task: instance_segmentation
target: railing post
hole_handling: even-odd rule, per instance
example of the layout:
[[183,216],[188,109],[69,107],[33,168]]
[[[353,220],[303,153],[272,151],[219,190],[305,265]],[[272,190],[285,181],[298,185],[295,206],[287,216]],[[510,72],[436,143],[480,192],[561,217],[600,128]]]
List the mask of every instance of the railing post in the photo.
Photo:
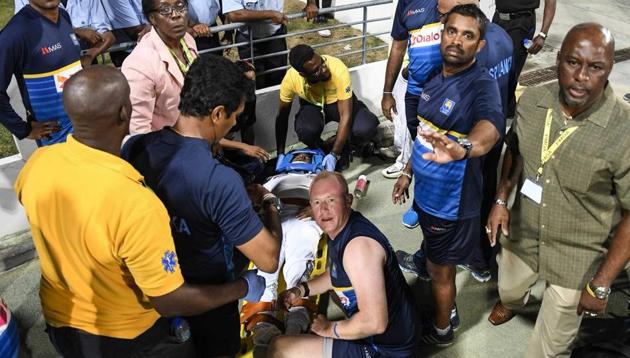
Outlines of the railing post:
[[248,32],[250,51],[251,63],[254,67],[255,69],[254,51],[253,36],[253,34],[252,27],[248,25]]
[[363,27],[362,48],[362,64],[366,64],[366,49],[367,37],[366,39],[367,33],[367,16],[368,10],[367,6],[364,5],[363,10]]

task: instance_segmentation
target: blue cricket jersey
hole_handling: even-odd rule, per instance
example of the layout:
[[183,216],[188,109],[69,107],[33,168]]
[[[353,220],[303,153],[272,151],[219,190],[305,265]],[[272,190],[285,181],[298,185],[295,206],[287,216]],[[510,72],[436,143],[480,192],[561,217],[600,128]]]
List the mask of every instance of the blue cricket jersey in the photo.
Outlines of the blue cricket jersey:
[[[490,121],[497,129],[501,135],[505,125],[497,81],[489,75],[488,70],[475,63],[466,70],[445,78],[441,72],[430,79],[426,84],[421,95],[418,110],[419,129],[442,132],[454,140],[466,137],[478,121],[484,119]],[[414,199],[417,205],[425,212],[440,218],[453,221],[478,216],[481,204],[483,179],[482,170],[484,158],[472,158],[441,164],[423,159],[422,154],[432,151],[432,146],[417,135],[414,144],[411,158],[415,180]]]
[[438,18],[437,5],[436,0],[399,0],[396,10],[391,33],[392,38],[399,41],[408,40],[409,74],[407,92],[415,95],[419,95],[430,74],[441,65],[442,60],[440,52],[441,31],[443,26]]
[[147,184],[163,202],[170,216],[172,232],[183,275],[187,282],[200,283],[223,283],[234,279],[232,256],[234,246],[245,244],[262,230],[263,225],[253,209],[241,177],[232,169],[218,162],[213,156],[209,143],[203,139],[181,136],[168,127],[158,131],[131,137],[124,145],[121,153],[122,157],[133,165],[145,178]]
[[72,132],[72,125],[63,107],[62,92],[65,81],[81,69],[79,44],[74,34],[68,12],[59,8],[59,17],[56,24],[43,16],[27,4],[14,16],[0,33],[0,121],[17,137],[21,139],[27,136],[31,129],[30,125],[23,121],[10,105],[9,98],[6,91],[13,75],[15,75],[25,107],[37,121],[57,120],[62,130],[52,134],[49,138],[38,141],[38,145],[47,145],[65,141],[67,135]]
[[385,290],[388,309],[388,325],[385,331],[381,334],[363,339],[364,343],[379,353],[383,357],[408,357],[413,356],[413,349],[415,342],[416,330],[415,309],[411,292],[398,265],[395,253],[389,242],[383,233],[359,212],[352,211],[348,223],[334,240],[328,239],[328,268],[330,272],[332,286],[340,301],[347,316],[350,317],[358,311],[358,302],[351,282],[343,266],[343,259],[345,250],[350,241],[359,236],[368,237],[378,242],[386,252],[386,259],[384,267]]
[[[513,67],[513,45],[510,37],[505,30],[498,25],[491,22],[486,22],[486,32],[485,36],[486,44],[484,47],[476,56],[477,61],[481,67],[487,67],[489,75],[497,81],[502,102],[503,114],[507,115],[508,92],[509,76]],[[504,127],[500,133],[504,133],[505,129]]]

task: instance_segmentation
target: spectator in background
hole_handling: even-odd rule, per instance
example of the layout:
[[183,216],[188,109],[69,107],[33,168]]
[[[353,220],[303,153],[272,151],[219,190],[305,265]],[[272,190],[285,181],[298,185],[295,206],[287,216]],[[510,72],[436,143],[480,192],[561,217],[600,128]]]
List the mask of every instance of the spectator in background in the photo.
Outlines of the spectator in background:
[[[97,56],[106,52],[115,41],[111,26],[103,7],[101,0],[61,0],[60,6],[67,11],[70,17],[75,34],[80,41],[81,49],[86,51],[81,57],[81,61],[83,68],[85,68],[96,62]],[[15,11],[16,13],[29,2],[25,0],[15,0]]]
[[[249,24],[254,39],[262,39],[275,36],[287,34],[286,24],[288,20],[283,13],[284,7],[284,0],[223,0],[223,11],[229,22],[258,22]],[[287,66],[287,56],[282,54],[261,59],[251,59],[251,49],[249,44],[238,48],[240,59],[252,61],[258,71],[261,72]],[[287,51],[286,38],[277,38],[254,44],[254,57],[278,52]],[[258,89],[280,84],[287,70],[280,70],[257,77],[256,83]],[[248,26],[237,29],[236,42],[249,42],[249,33]],[[317,7],[314,0],[308,0],[305,9],[308,19],[313,19],[317,13]]]
[[[276,146],[279,157],[284,154],[288,127],[288,121],[294,97],[299,96],[300,108],[296,114],[294,127],[299,140],[311,148],[318,148],[328,152],[324,160],[325,169],[330,171],[346,169],[349,164],[350,143],[361,152],[366,148],[374,147],[370,144],[377,132],[378,118],[354,95],[349,71],[342,61],[332,56],[318,54],[308,45],[300,44],[293,48],[289,55],[292,68],[288,70],[281,84],[279,108],[276,120]],[[331,121],[339,123],[332,147],[321,139],[325,124]]]
[[[142,11],[142,5],[141,0],[106,0],[102,3],[114,33],[116,40],[116,44],[131,42],[136,42],[145,34],[150,30],[150,26]],[[110,52],[110,57],[113,64],[117,67],[121,67],[123,62],[130,52],[129,50]]]
[[15,183],[17,195],[28,216],[41,266],[40,296],[48,334],[59,355],[68,357],[195,357],[190,341],[181,343],[171,333],[167,317],[198,314],[243,297],[257,301],[265,288],[264,280],[250,270],[240,279],[211,284],[184,283],[171,233],[167,210],[152,190],[146,187],[142,176],[128,163],[119,157],[123,138],[128,132],[130,113],[129,88],[123,75],[110,66],[94,66],[76,74],[66,84],[64,103],[76,129],[67,142],[37,150],[26,163]]
[[142,0],[143,11],[152,26],[151,30],[143,37],[123,64],[122,71],[129,83],[131,90],[130,96],[133,108],[130,127],[130,134],[146,133],[160,129],[165,126],[174,124],[179,114],[178,105],[185,74],[192,63],[198,56],[195,42],[192,36],[186,32],[188,27],[187,4],[182,0]]
[[[221,9],[220,0],[188,0],[188,6],[189,26],[191,29],[191,33],[195,40],[198,51],[214,48],[220,46],[219,33],[212,34],[210,31],[210,27],[217,25],[216,21]],[[213,52],[213,54],[221,55],[221,53]]]
[[[64,83],[69,77],[81,69],[79,42],[74,34],[68,13],[59,7],[59,0],[31,0],[30,4],[20,9],[0,33],[0,122],[14,135],[19,139],[28,138],[37,140],[38,146],[47,145],[65,141],[67,135],[72,132],[72,125],[64,109],[61,97]],[[27,122],[23,121],[11,106],[7,92],[12,76],[16,78],[27,113]]]
[[[508,33],[512,40],[513,46],[514,70],[510,77],[508,106],[507,115],[509,118],[514,117],[516,103],[515,92],[521,72],[523,68],[528,54],[537,54],[543,47],[556,11],[556,0],[544,0],[544,9],[541,30],[535,34],[536,26],[536,10],[540,5],[540,0],[496,0],[496,9],[492,21],[500,26]],[[525,46],[524,40],[530,41],[529,47]]]
[[[216,56],[204,56],[194,62],[186,76],[179,107],[182,111],[174,125],[152,133],[131,137],[122,149],[122,155],[144,176],[147,183],[164,203],[171,218],[172,230],[183,275],[187,282],[220,284],[231,281],[235,275],[232,254],[236,248],[264,272],[273,272],[277,269],[282,233],[277,198],[260,185],[249,187],[251,201],[238,174],[218,161],[213,154],[212,146],[222,138],[236,122],[236,117],[243,109],[245,101],[253,90],[253,86],[231,60]],[[234,356],[240,347],[238,300],[232,299],[223,306],[188,318],[194,342],[200,355],[210,357]],[[252,205],[262,207],[262,221],[253,209]]]

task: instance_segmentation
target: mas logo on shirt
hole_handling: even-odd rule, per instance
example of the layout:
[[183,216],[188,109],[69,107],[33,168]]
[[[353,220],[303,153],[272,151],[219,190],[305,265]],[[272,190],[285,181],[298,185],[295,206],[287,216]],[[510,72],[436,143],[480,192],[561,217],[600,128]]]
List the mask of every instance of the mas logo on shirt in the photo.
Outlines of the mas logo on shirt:
[[419,8],[417,9],[410,9],[408,10],[406,15],[407,17],[419,14],[424,12],[425,10],[425,8]]
[[440,112],[446,115],[446,116],[450,115],[455,105],[455,102],[447,98],[448,99],[445,99],[441,107],[440,108]]
[[161,260],[162,266],[163,264],[164,271],[170,273],[174,273],[177,266],[177,258],[176,253],[170,250],[167,250]]
[[49,46],[45,46],[40,49],[42,55],[45,56],[51,54],[51,53],[62,49],[62,45],[61,42],[59,42],[57,43]]

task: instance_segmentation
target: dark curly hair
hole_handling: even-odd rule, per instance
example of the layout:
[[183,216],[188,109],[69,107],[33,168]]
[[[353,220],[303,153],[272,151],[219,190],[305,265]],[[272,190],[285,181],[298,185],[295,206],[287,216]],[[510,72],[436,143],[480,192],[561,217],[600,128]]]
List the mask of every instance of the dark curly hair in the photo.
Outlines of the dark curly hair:
[[187,72],[181,94],[179,110],[184,115],[199,117],[207,116],[217,106],[224,105],[227,115],[231,115],[243,102],[254,98],[254,86],[253,81],[248,80],[237,65],[224,57],[213,55],[204,55],[195,60]]
[[149,20],[149,14],[153,11],[154,11],[156,6],[155,3],[159,0],[142,0],[142,11],[146,19]]
[[289,53],[289,60],[290,64],[296,71],[300,72],[304,72],[304,63],[312,59],[315,54],[313,48],[307,45],[303,44],[299,44],[291,49]]
[[477,5],[473,4],[466,4],[464,5],[458,5],[452,8],[447,14],[444,20],[445,25],[447,23],[452,14],[458,14],[463,16],[470,17],[476,19],[479,25],[480,39],[484,38],[486,30],[486,24],[488,20],[485,15]]

